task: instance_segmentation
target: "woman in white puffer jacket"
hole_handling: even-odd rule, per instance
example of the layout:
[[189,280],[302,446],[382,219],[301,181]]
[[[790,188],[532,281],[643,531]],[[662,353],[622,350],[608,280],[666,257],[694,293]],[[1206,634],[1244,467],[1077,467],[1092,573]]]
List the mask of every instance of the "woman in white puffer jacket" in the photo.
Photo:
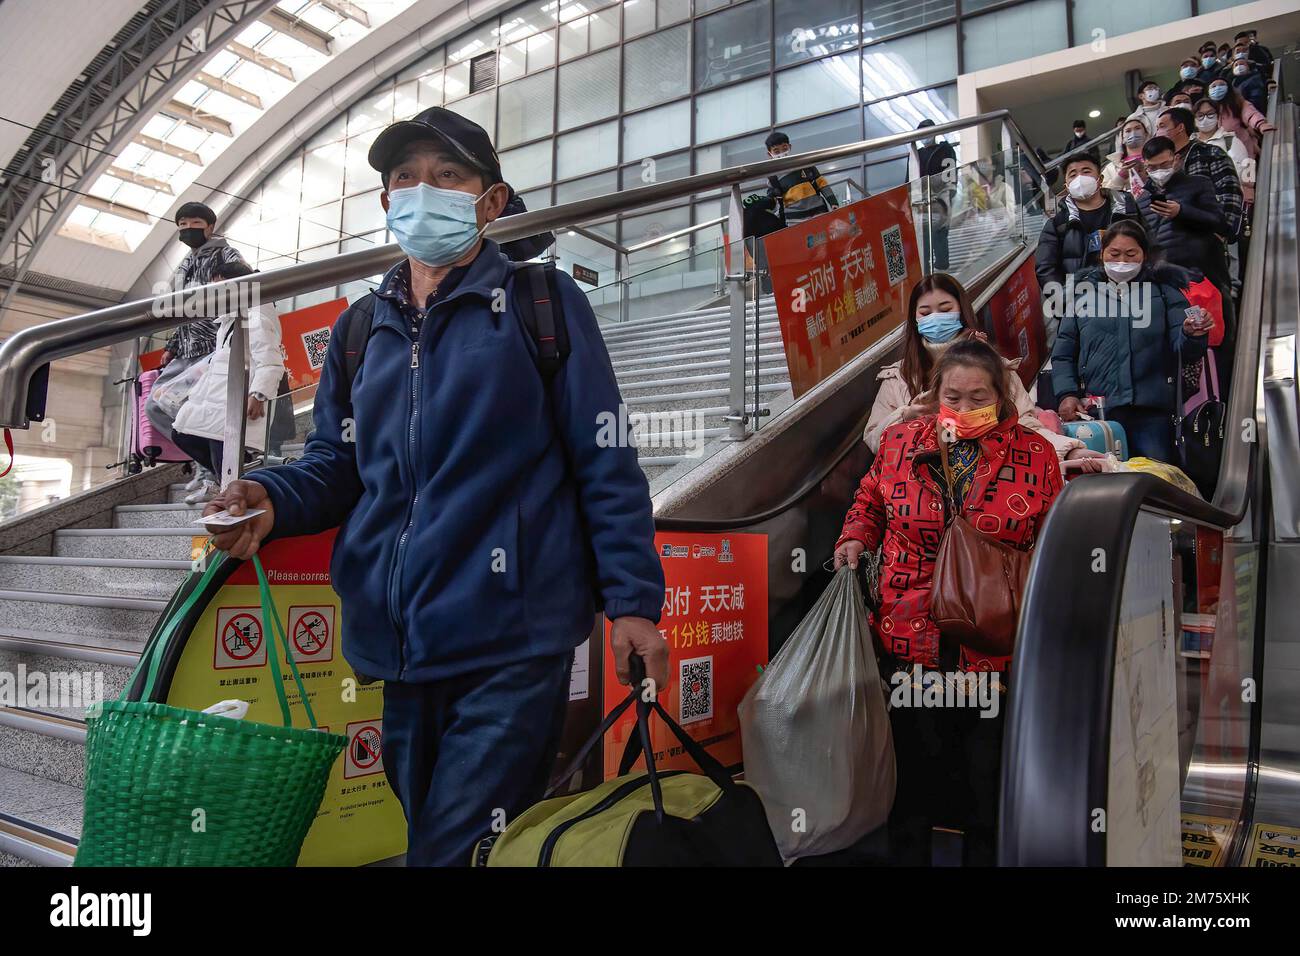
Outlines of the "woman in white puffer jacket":
[[[226,420],[226,394],[231,352],[230,341],[238,315],[233,312],[220,318],[217,333],[217,345],[204,372],[194,385],[176,417],[173,431],[177,446],[217,474],[221,467],[221,452]],[[285,371],[280,322],[277,312],[269,305],[263,304],[248,309],[247,330],[249,368],[245,446],[260,451],[265,450],[269,401],[276,396]],[[198,503],[212,498],[219,490],[213,482],[208,481],[184,500],[188,503]]]

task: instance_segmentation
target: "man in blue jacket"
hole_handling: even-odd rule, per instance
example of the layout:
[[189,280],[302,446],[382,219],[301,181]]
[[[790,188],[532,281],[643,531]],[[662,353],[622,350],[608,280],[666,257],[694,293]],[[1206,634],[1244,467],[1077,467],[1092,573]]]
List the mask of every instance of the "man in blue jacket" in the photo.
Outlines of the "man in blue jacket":
[[384,130],[367,157],[381,175],[387,222],[408,258],[390,269],[374,294],[371,330],[359,356],[345,354],[360,302],[342,314],[330,343],[314,409],[314,430],[299,461],[258,471],[230,485],[205,511],[265,509],[265,513],[213,537],[216,547],[247,560],[266,539],[339,528],[331,564],[332,584],[342,599],[345,657],[359,674],[384,680],[384,765],[408,820],[408,865],[468,865],[473,848],[502,817],[510,821],[543,795],[566,711],[573,649],[589,635],[598,607],[612,620],[612,650],[620,680],[627,681],[629,653],[641,654],[657,687],[667,686],[667,648],[657,627],[665,584],[654,547],[651,502],[634,446],[602,437],[601,421],[617,420],[621,398],[608,354],[588,301],[567,274],[556,273],[556,291],[571,350],[554,376],[544,376],[537,362],[537,343],[516,311],[511,263],[482,232],[506,207],[510,193],[485,130],[449,110],[434,108]]

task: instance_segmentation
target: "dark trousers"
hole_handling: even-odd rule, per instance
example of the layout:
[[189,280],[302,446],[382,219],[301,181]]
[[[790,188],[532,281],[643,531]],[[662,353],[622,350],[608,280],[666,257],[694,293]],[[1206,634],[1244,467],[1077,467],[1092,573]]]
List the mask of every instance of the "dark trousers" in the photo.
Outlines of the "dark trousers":
[[[891,707],[889,712],[896,762],[897,790],[888,825],[892,859],[902,866],[930,866],[932,829],[940,825],[963,830],[962,861],[964,866],[991,866],[996,864],[996,829],[1007,693],[1000,693],[997,717],[982,717],[978,707]],[[894,670],[881,670],[887,680]],[[998,676],[1005,687],[1008,681],[1005,674]]]
[[1172,414],[1170,410],[1125,406],[1119,406],[1106,409],[1106,418],[1120,424],[1125,430],[1130,457],[1145,457],[1163,462],[1177,465]]
[[566,653],[475,672],[432,683],[384,682],[383,757],[386,776],[404,810],[408,826],[407,866],[468,866],[477,842],[491,833],[498,822],[509,823],[543,796],[558,749],[567,706],[572,653]]
[[220,472],[223,449],[222,441],[197,436],[173,430],[172,437],[174,443],[197,463],[215,474]]

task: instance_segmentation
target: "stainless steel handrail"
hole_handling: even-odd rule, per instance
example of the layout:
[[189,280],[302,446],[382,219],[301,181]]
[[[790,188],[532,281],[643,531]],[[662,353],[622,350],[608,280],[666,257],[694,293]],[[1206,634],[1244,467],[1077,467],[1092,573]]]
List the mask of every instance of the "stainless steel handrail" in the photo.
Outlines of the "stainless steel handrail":
[[1043,173],[1057,168],[1070,157],[1080,152],[1088,151],[1104,140],[1117,134],[1128,120],[1127,116],[1124,121],[1119,124],[1078,146],[1063,153],[1043,166]]
[[[194,321],[204,313],[199,304],[209,295],[224,295],[239,302],[242,288],[255,284],[261,300],[271,301],[384,272],[404,255],[396,242],[306,263],[299,263],[247,277],[133,301],[17,331],[0,346],[0,426],[26,428],[29,385],[35,372],[50,362]],[[1007,109],[1000,109],[974,116],[892,135],[780,157],[581,200],[500,219],[490,225],[485,234],[494,241],[505,242],[552,230],[605,219],[612,215],[714,189],[731,187],[734,203],[739,183],[845,157],[884,149],[993,122],[1002,122],[1037,173],[1045,169]],[[190,317],[186,317],[186,302],[190,303]]]

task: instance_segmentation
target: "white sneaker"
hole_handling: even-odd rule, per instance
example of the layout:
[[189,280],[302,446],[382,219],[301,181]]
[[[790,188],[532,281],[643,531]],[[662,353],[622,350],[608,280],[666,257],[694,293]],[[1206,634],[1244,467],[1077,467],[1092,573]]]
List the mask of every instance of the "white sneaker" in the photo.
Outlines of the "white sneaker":
[[192,492],[198,489],[202,483],[204,479],[203,473],[200,469],[196,468],[195,472],[190,481],[186,483],[183,490],[187,492]]
[[196,490],[184,498],[185,504],[199,504],[208,502],[218,494],[220,490],[219,486],[215,482],[208,480],[204,480]]

